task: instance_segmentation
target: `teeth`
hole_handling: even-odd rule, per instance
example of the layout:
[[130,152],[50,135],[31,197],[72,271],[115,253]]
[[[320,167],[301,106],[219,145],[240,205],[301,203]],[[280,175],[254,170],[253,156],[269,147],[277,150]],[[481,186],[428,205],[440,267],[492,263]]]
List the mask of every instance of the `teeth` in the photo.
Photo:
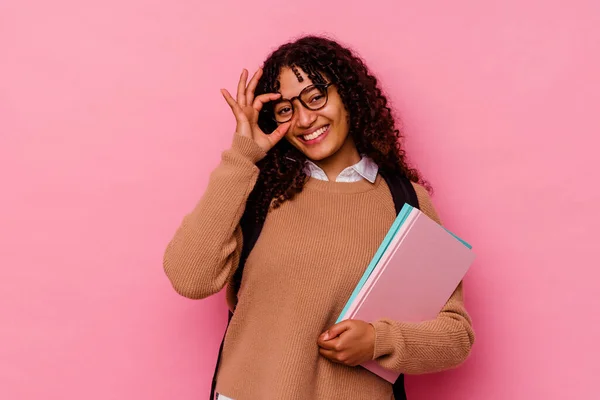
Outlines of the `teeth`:
[[302,135],[303,139],[307,141],[316,139],[318,137],[323,133],[325,132],[328,126],[326,126],[319,129],[311,134],[307,135]]

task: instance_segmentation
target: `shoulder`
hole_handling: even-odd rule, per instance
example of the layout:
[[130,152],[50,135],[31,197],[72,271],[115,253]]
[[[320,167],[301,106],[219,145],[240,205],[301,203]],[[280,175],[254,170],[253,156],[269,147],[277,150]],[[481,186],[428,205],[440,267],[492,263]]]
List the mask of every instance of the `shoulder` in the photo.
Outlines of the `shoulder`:
[[415,182],[410,182],[415,190],[419,204],[420,210],[432,219],[441,224],[441,220],[433,204],[431,197],[428,192],[426,188],[419,184]]

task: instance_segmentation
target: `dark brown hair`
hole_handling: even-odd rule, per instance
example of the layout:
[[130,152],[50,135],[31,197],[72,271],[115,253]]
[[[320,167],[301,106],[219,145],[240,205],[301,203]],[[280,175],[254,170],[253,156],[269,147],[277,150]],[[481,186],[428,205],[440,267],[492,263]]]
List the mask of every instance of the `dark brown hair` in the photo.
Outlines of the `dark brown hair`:
[[[263,73],[256,90],[256,95],[279,91],[279,76],[283,67],[303,70],[314,83],[322,83],[330,79],[335,85],[348,114],[349,133],[353,138],[359,152],[373,159],[380,167],[391,173],[403,174],[410,180],[421,184],[431,191],[429,184],[423,180],[419,172],[408,165],[401,141],[402,135],[396,124],[387,100],[378,85],[377,79],[371,74],[363,61],[349,49],[328,38],[316,36],[305,36],[292,42],[284,44],[270,54],[263,64]],[[271,203],[275,208],[301,191],[306,180],[306,175],[303,170],[306,157],[283,138],[257,165],[260,169],[259,177],[248,203],[258,218],[265,215]],[[277,126],[266,109],[260,116],[258,124],[265,133],[271,133]]]

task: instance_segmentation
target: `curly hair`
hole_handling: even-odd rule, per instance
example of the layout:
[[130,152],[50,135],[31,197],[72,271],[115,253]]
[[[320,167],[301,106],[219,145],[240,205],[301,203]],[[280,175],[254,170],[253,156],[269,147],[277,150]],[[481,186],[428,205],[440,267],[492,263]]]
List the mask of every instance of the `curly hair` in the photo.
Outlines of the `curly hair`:
[[[297,71],[298,67],[315,83],[326,83],[325,76],[334,83],[348,114],[349,133],[352,137],[359,153],[366,155],[375,161],[379,167],[393,173],[403,174],[410,180],[421,184],[431,191],[430,185],[424,181],[418,171],[408,165],[406,154],[400,142],[403,136],[397,127],[386,97],[378,85],[378,81],[370,72],[362,59],[351,50],[328,38],[310,35],[285,44],[273,51],[264,62],[262,75],[255,92],[256,96],[265,93],[277,92],[280,86],[279,78],[282,68],[291,68],[302,81]],[[307,178],[303,166],[307,158],[286,140],[281,140],[267,153],[266,157],[257,163],[260,173],[255,187],[248,201],[252,206],[256,218],[264,217],[271,207],[276,208],[302,191]],[[266,108],[259,118],[258,124],[265,133],[271,133],[277,126]]]

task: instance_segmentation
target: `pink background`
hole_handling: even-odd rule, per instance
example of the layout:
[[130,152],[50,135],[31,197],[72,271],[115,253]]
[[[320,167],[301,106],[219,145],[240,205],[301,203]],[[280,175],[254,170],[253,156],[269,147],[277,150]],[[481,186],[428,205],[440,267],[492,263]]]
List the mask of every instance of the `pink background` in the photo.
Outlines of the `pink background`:
[[596,0],[550,1],[354,1],[252,2],[210,1],[57,0],[53,1],[5,0],[0,3],[0,249],[0,399],[206,399],[226,314],[222,294],[200,302],[178,297],[162,272],[162,251],[183,216],[199,199],[222,150],[229,146],[235,123],[218,89],[234,89],[242,66],[254,70],[273,47],[298,34],[326,32],[357,49],[380,78],[386,91],[405,122],[409,155],[437,189],[434,201],[447,225],[471,242],[479,256],[466,281],[466,299],[478,336],[471,358],[458,370],[407,379],[409,399],[597,399],[598,341],[600,337],[597,232],[599,216],[598,160],[600,95],[600,6]]

